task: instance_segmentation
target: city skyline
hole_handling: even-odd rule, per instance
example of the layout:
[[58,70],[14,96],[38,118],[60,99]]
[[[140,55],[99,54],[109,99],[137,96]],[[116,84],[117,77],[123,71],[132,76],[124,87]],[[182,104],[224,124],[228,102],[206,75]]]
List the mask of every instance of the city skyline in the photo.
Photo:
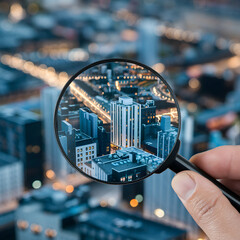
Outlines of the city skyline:
[[104,64],[100,64],[87,70],[81,74],[71,83],[63,94],[59,103],[57,116],[58,132],[59,141],[67,157],[74,166],[87,175],[98,180],[116,183],[130,182],[142,179],[154,172],[167,157],[174,145],[178,134],[178,116],[172,113],[177,110],[171,91],[163,81],[147,69],[132,63],[113,62]]

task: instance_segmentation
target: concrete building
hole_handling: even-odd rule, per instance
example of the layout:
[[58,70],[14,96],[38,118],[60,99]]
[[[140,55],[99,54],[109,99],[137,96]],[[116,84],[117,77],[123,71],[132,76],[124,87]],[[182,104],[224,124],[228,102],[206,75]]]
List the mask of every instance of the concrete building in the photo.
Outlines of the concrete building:
[[54,114],[56,105],[60,92],[60,90],[56,88],[49,87],[42,89],[41,96],[41,109],[43,120],[44,134],[45,152],[46,170],[50,170],[49,169],[53,170],[57,178],[64,178],[70,173],[74,172],[73,168],[71,167],[62,154],[60,150],[55,137],[54,126]]
[[42,127],[41,120],[37,114],[27,110],[21,109],[17,109],[13,107],[6,107],[1,108],[0,113],[0,151],[8,155],[17,159],[22,162],[24,169],[24,185],[28,188],[32,188],[32,183],[36,180],[43,181],[43,169],[44,159],[43,152],[42,131]]
[[[144,204],[144,215],[153,219],[168,223],[177,226],[184,228],[190,231],[197,231],[198,228],[195,222],[183,205],[171,187],[171,181],[175,174],[171,170],[167,169],[163,173],[159,174],[155,174],[151,176],[144,181],[144,197],[145,195]],[[158,151],[158,156],[160,157],[166,158],[171,151],[176,141],[178,129],[171,126],[170,117],[168,116],[163,116],[161,120],[160,128],[162,129],[158,133],[158,141],[157,145]],[[158,214],[159,210],[162,213],[160,218]]]
[[100,157],[94,159],[91,164],[92,172],[92,176],[97,179],[105,181],[114,182],[130,182],[144,177],[158,167],[161,161],[161,159],[151,154],[140,149],[133,147],[125,148],[121,150],[117,150],[114,154],[111,154]]
[[141,123],[144,124],[152,124],[156,122],[156,108],[154,100],[147,100],[145,104],[142,105],[141,110]]
[[119,100],[115,102],[111,102],[111,107],[110,111],[111,117],[111,142],[115,145],[119,147],[129,147],[133,146],[139,148],[140,148],[141,144],[141,105],[133,101],[133,99],[129,97],[119,97]]
[[80,124],[80,128],[79,128],[81,131],[82,132],[89,136],[93,138],[97,138],[98,136],[98,119],[97,115],[91,112],[90,111],[89,113],[87,108],[80,108],[79,111]]
[[161,130],[158,132],[157,139],[157,148],[158,152],[157,155],[162,158],[165,159],[167,158],[169,154],[172,150],[176,142],[178,131],[178,129],[174,127],[171,126],[171,117],[169,116],[162,116],[161,118],[161,122],[160,126]]
[[0,153],[0,204],[4,204],[8,203],[13,200],[15,200],[21,196],[23,192],[24,184],[24,177],[23,162],[9,155],[2,153]]
[[180,139],[181,143],[179,153],[187,159],[191,159],[190,158],[193,154],[193,146],[194,124],[194,120],[192,116],[190,116],[186,109],[182,108],[181,111],[181,126]]
[[145,64],[147,64],[151,66],[159,62],[160,60],[158,54],[160,42],[160,37],[156,35],[158,23],[156,20],[152,19],[143,19],[139,21],[138,26],[139,37],[138,40],[138,45],[139,61]]

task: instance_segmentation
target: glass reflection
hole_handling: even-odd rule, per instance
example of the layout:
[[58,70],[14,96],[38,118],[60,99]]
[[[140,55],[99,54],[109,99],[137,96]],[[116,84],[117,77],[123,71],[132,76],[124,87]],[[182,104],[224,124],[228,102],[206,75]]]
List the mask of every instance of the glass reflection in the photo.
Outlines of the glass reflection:
[[166,158],[171,151],[176,141],[178,133],[178,114],[176,105],[173,96],[165,83],[149,70],[135,64],[124,62],[108,62],[90,68],[79,75],[72,81],[63,94],[58,107],[57,120],[57,130],[60,144],[63,150],[73,165],[80,171],[97,180],[113,183],[123,183],[135,181],[143,178],[155,171]]

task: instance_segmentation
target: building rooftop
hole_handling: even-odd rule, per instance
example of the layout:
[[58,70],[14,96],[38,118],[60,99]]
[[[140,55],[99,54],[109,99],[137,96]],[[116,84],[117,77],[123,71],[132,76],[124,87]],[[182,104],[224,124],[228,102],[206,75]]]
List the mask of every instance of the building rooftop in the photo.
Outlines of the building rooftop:
[[[118,172],[125,171],[125,170],[137,168],[143,166],[147,166],[150,160],[150,162],[155,162],[159,161],[159,158],[155,156],[140,149],[138,149],[134,147],[129,147],[131,148],[124,148],[126,149],[116,151],[116,153],[103,156],[96,158],[91,161],[93,161],[107,174],[112,174],[112,170],[114,170]],[[133,162],[130,158],[131,153],[136,155],[136,162]]]
[[185,231],[177,228],[165,225],[166,224],[159,223],[145,219],[139,216],[133,215],[119,210],[106,207],[107,208],[96,207],[98,208],[90,209],[90,210],[85,218],[79,218],[78,222],[64,229],[66,230],[81,234],[86,231],[86,234],[90,234],[92,230],[98,230],[99,232],[103,232],[112,236],[113,237],[108,239],[116,239],[121,236],[121,239],[154,240],[159,239],[163,240],[170,239],[179,239],[184,237],[186,233]]

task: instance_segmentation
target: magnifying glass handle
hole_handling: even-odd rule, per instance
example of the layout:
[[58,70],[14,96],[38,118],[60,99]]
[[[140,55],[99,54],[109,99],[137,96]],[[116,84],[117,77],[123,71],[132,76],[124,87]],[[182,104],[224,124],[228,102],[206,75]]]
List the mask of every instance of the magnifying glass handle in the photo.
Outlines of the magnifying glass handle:
[[214,178],[207,174],[207,173],[200,169],[180,155],[177,155],[175,160],[174,162],[169,168],[176,173],[186,170],[190,170],[196,172],[200,174],[209,180],[217,186],[229,200],[234,207],[240,212],[240,196],[233,192],[218,181]]

